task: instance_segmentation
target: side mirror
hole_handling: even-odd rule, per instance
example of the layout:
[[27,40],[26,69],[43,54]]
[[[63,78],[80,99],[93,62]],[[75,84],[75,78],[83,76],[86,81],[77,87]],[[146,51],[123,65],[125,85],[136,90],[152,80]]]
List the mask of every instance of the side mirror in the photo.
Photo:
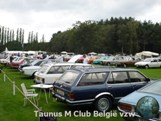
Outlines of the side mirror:
[[148,78],[146,78],[146,82],[149,82],[151,80]]

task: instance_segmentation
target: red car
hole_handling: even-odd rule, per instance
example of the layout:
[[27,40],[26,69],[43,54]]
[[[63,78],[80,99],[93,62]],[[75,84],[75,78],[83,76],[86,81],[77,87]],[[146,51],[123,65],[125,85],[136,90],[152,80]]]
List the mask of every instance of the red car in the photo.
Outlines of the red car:
[[26,63],[28,60],[24,58],[20,57],[18,57],[14,59],[10,64],[11,67],[13,68],[17,68],[18,70],[18,67],[22,64]]

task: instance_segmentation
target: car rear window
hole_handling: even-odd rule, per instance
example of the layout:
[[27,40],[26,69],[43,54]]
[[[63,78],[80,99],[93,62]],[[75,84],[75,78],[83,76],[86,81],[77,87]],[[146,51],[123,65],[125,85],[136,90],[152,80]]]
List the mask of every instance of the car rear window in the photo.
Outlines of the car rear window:
[[44,73],[45,73],[45,72],[48,68],[48,66],[47,65],[43,65],[42,68],[37,72]]
[[76,71],[72,72],[74,71],[66,71],[60,78],[58,82],[61,83],[65,83],[69,85],[72,85],[77,78],[80,73]]
[[106,80],[107,77],[109,73],[107,72],[95,72],[93,73],[88,73],[84,74],[81,80],[79,81],[78,86],[85,86],[92,85],[103,84]]
[[48,72],[48,74],[55,74],[56,72],[56,74],[60,73],[64,73],[69,67],[67,64],[67,66],[63,65],[64,66],[52,66]]

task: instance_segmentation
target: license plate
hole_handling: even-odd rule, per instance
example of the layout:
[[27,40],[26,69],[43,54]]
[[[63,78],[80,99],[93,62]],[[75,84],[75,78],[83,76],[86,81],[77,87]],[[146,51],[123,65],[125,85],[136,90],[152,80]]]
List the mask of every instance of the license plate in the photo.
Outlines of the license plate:
[[64,96],[64,92],[58,89],[57,88],[57,93],[63,96]]

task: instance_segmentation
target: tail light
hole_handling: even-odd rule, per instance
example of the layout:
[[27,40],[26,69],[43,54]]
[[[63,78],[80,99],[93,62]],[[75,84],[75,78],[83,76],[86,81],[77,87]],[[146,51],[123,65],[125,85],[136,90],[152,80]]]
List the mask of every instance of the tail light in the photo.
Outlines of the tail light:
[[74,100],[75,98],[74,93],[69,93],[69,98],[70,100]]
[[121,103],[117,106],[122,110],[123,110],[127,112],[134,112],[134,110],[133,106],[132,106],[128,104]]

